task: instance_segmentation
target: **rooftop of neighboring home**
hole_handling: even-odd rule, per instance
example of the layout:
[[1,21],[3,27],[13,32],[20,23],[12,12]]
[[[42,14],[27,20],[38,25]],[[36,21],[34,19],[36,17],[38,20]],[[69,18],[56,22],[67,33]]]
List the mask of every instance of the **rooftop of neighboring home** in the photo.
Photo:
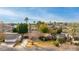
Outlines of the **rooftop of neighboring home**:
[[6,31],[10,32],[9,31],[11,32],[13,28],[14,27],[10,24],[6,24],[2,22],[0,22],[0,31],[3,32],[1,31],[8,32]]

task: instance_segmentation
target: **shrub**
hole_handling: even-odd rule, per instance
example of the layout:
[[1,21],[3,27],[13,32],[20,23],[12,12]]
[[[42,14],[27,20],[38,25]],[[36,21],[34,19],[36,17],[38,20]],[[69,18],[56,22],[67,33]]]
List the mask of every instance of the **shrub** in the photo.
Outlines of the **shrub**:
[[51,34],[52,36],[52,40],[56,41],[56,35]]
[[73,44],[79,46],[79,43],[75,43]]
[[61,44],[66,42],[67,40],[67,39],[64,34],[60,34],[56,35],[56,40]]
[[52,35],[48,35],[46,38],[49,40],[52,40],[53,38],[53,36]]
[[38,38],[42,41],[46,41],[53,40],[55,41],[56,40],[56,36],[52,35],[47,35],[49,36],[42,36]]
[[62,32],[62,28],[58,28],[57,30],[57,34],[60,34]]
[[49,33],[51,33],[53,35],[57,34],[57,29],[53,28],[49,28]]
[[60,38],[56,40],[61,44],[66,42],[66,40],[62,38]]
[[60,34],[62,32],[62,28],[49,28],[49,33],[56,35],[56,34]]
[[58,41],[54,41],[53,44],[58,47],[59,47],[59,42]]
[[15,28],[14,27],[12,31],[14,32],[17,32],[17,29]]
[[48,39],[46,37],[42,36],[38,38],[42,41],[48,41]]

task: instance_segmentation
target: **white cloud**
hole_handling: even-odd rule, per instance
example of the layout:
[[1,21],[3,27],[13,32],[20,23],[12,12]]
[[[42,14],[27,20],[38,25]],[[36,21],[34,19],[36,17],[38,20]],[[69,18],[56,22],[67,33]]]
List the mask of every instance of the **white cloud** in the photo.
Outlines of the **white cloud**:
[[0,15],[11,16],[16,16],[18,15],[14,12],[10,10],[6,9],[1,9],[0,7]]
[[[8,9],[4,9],[0,8],[0,15],[6,16],[10,16],[9,19],[15,19],[20,18],[18,19],[22,18],[21,19],[23,18],[23,20],[26,16],[32,20],[36,19],[35,20],[35,21],[39,21],[39,20],[48,22],[48,21],[52,20],[53,21],[63,21],[62,17],[59,16],[54,14],[49,13],[47,10],[44,10],[39,8],[38,10],[35,8],[29,8],[29,10],[24,13],[25,12],[21,12],[17,13],[19,11],[15,11]],[[32,13],[35,12],[36,9],[37,10],[37,14]],[[47,21],[47,19],[48,19],[48,20]]]

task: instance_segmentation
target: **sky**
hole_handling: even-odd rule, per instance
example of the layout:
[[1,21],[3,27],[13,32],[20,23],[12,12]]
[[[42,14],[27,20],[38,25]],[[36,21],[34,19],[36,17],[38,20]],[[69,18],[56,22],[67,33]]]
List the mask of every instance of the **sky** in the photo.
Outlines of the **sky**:
[[79,8],[77,7],[0,7],[0,21],[3,21],[5,23],[19,23],[26,22],[24,21],[25,17],[28,17],[29,21],[28,19],[28,22],[31,23],[34,21],[38,22],[36,21],[41,21],[50,22],[48,21],[55,22],[79,22]]

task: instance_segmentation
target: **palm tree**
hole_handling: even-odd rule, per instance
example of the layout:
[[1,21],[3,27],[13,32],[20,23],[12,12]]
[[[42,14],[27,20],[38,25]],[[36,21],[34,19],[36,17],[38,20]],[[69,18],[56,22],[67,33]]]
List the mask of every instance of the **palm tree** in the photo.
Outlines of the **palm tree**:
[[40,21],[39,22],[38,20],[37,25],[39,31],[39,27],[42,22]]
[[34,24],[37,22],[33,21],[33,25]]
[[24,21],[25,21],[27,25],[28,23],[28,33],[29,31],[30,26],[28,22],[29,18],[27,17],[25,17]]
[[25,19],[24,19],[26,22],[27,23],[29,19],[27,18],[29,17],[25,17]]
[[28,17],[24,17],[26,18],[24,19],[28,25],[28,32],[31,32],[31,25],[32,24],[28,23],[29,18]]

